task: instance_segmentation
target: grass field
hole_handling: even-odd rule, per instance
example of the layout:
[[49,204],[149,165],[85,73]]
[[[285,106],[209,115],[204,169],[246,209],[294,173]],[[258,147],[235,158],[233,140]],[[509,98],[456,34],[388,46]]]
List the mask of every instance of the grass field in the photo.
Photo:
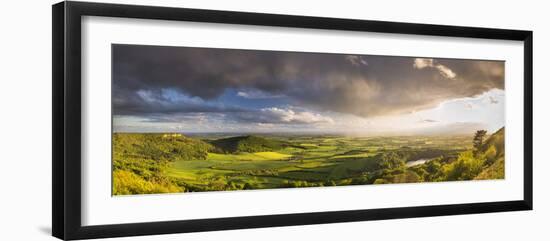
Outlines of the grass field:
[[[218,135],[214,139],[209,135],[188,137],[184,135],[150,134],[130,134],[116,133],[115,138],[113,166],[116,173],[128,172],[136,175],[124,175],[124,184],[114,176],[114,195],[142,193],[209,191],[298,187],[415,182],[424,182],[503,178],[503,145],[486,143],[483,150],[475,150],[472,146],[472,136],[433,136],[355,137],[320,135],[315,136],[283,135],[259,135],[238,137]],[[148,185],[160,185],[165,188],[143,188]],[[406,163],[426,159],[415,165],[406,165]],[[488,138],[501,142],[503,138]],[[133,185],[131,178],[139,179]]]

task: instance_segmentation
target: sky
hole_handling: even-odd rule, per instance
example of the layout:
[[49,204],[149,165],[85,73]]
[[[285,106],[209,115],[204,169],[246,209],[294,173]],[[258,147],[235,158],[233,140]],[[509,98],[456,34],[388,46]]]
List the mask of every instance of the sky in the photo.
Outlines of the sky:
[[480,128],[493,132],[504,126],[505,93],[504,88],[504,62],[497,61],[341,54],[222,49],[208,48],[125,45],[114,44],[112,48],[112,88],[113,128],[115,132],[172,132],[195,133],[215,132],[232,133],[333,133],[359,135],[469,134]]

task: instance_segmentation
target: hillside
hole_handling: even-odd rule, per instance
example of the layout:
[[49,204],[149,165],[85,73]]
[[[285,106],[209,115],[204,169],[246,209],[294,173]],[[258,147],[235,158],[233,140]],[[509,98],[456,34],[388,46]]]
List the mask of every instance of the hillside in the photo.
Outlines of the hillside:
[[113,152],[114,156],[126,156],[136,158],[140,158],[156,160],[165,159],[172,162],[175,159],[206,159],[208,151],[212,150],[213,146],[210,144],[198,139],[188,138],[181,134],[145,134],[123,133],[115,133],[113,136]]
[[208,151],[215,147],[203,141],[186,137],[180,134],[145,134],[123,133],[114,133],[113,138],[113,194],[118,195],[156,193],[172,193],[185,191],[185,188],[178,186],[170,179],[165,176],[165,171],[169,164],[178,160],[202,160],[206,159],[208,155]]
[[[467,136],[431,137],[393,137],[375,138],[300,136],[261,136],[247,135],[214,139],[210,136],[187,137],[179,133],[145,134],[113,133],[113,195],[253,189],[273,188],[377,184],[455,181],[479,179],[485,180],[504,179],[504,127],[490,135],[486,134],[477,145],[472,145],[472,138]],[[408,160],[430,159],[421,164],[410,166],[406,165]]]
[[493,145],[496,150],[496,155],[497,157],[502,156],[504,155],[504,151],[505,149],[504,144],[504,140],[505,128],[503,127],[494,133],[484,142],[482,147],[485,152],[489,150]]
[[504,135],[505,131],[504,127],[503,127],[489,137],[484,143],[482,147],[484,155],[486,159],[485,167],[481,173],[474,178],[478,180],[485,179],[503,179],[505,173],[504,169],[505,169],[504,161],[505,157],[505,150]]
[[[484,139],[478,150],[472,149],[460,152],[454,157],[441,157],[433,159],[421,165],[413,166],[408,169],[419,175],[418,179],[423,179],[423,181],[443,181],[480,180],[504,179],[504,157],[505,153],[504,146],[504,127]],[[386,176],[383,181],[389,181]],[[396,182],[391,180],[388,182]]]
[[272,151],[280,149],[284,147],[286,143],[276,140],[268,139],[257,136],[249,135],[245,136],[241,136],[218,139],[211,142],[211,144],[215,146],[217,152],[228,153],[247,152],[251,153],[256,152]]

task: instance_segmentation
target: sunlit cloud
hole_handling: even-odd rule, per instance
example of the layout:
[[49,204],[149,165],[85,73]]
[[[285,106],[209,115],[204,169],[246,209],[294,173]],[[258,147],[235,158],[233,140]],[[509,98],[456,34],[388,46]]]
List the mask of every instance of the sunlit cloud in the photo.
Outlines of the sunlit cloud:
[[348,55],[347,57],[346,55],[346,60],[348,60],[352,65],[357,66],[368,66],[368,62],[367,61],[364,57],[360,56],[352,55]]
[[240,113],[237,115],[240,120],[248,121],[250,122],[265,123],[302,124],[327,123],[334,123],[334,120],[332,118],[308,111],[300,111],[287,108],[269,107],[271,108],[263,108],[257,112],[252,112]]
[[416,58],[415,57],[413,66],[418,69],[422,69],[428,67],[433,67],[434,65],[434,61],[433,59],[421,58]]
[[249,90],[247,91],[239,91],[237,92],[237,96],[249,99],[265,99],[276,98],[280,98],[284,97],[284,95],[278,94],[272,94],[258,90]]
[[456,73],[446,66],[441,64],[436,64],[434,60],[433,59],[421,58],[415,58],[414,61],[413,67],[419,69],[430,68],[434,68],[438,70],[441,75],[449,79],[452,79],[456,77]]
[[131,126],[135,129],[141,125],[145,129],[157,130],[167,127],[189,131],[212,131],[228,129],[253,131],[258,128],[289,131],[319,129],[323,131],[377,132],[400,131],[446,125],[457,122],[472,123],[488,123],[491,127],[503,124],[500,114],[504,108],[504,61],[495,61],[356,55],[198,48],[113,45],[113,111],[116,126]]

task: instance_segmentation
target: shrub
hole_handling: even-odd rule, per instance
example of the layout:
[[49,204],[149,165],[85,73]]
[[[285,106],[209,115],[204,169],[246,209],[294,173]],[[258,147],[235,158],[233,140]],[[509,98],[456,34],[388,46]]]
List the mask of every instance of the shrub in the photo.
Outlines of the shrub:
[[392,182],[395,183],[412,183],[419,182],[421,179],[419,175],[412,171],[407,171],[407,172],[394,176]]
[[170,193],[179,192],[183,191],[183,189],[168,182],[152,182],[145,180],[139,176],[132,172],[124,170],[115,170],[113,173],[113,194],[116,195],[141,194],[158,193]]
[[484,155],[486,159],[486,161],[485,165],[488,166],[489,166],[495,162],[497,156],[497,152],[495,147],[496,146],[492,145],[485,151]]
[[484,164],[485,160],[483,159],[474,157],[473,152],[469,151],[468,152],[464,152],[459,155],[457,160],[450,164],[444,166],[445,180],[451,181],[458,180],[470,180],[477,176],[483,169]]
[[376,179],[373,184],[387,184],[388,182],[384,179]]

